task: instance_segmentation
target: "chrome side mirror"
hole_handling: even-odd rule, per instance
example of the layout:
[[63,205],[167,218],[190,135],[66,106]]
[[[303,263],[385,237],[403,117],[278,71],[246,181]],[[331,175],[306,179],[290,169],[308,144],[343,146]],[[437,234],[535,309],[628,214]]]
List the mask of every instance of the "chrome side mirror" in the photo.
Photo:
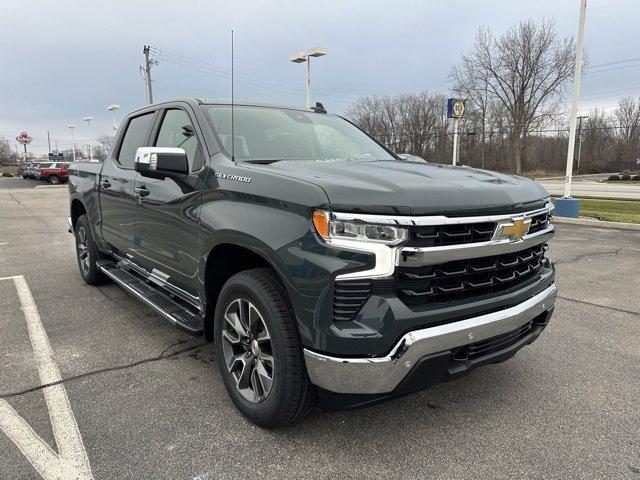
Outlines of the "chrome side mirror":
[[139,147],[136,152],[134,167],[135,171],[145,177],[161,179],[170,178],[183,179],[188,175],[189,171],[188,161],[185,150],[181,148],[165,147]]

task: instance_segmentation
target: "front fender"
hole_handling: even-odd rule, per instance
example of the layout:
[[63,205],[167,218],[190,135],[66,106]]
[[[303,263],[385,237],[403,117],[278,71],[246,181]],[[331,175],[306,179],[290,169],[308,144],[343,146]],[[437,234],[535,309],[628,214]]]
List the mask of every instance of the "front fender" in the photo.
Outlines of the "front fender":
[[217,201],[203,201],[200,213],[200,257],[199,274],[201,289],[201,298],[206,298],[205,283],[206,266],[209,254],[217,245],[230,244],[245,248],[259,255],[271,265],[281,280],[289,296],[298,324],[302,345],[309,348],[321,349],[326,346],[327,340],[331,336],[333,279],[337,273],[346,269],[364,269],[371,265],[372,255],[366,253],[346,252],[327,245],[315,234],[311,221],[312,207],[280,201],[265,199],[261,202],[247,202],[239,199],[218,197]]

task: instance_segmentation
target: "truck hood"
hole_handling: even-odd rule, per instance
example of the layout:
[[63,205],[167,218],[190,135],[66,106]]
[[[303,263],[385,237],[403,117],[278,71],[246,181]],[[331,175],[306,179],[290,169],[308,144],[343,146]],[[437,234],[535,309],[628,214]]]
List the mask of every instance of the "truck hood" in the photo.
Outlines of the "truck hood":
[[550,194],[538,184],[522,177],[466,167],[459,167],[421,162],[399,161],[317,161],[295,160],[277,162],[267,165],[251,165],[256,167],[314,183],[325,190],[332,208],[337,211],[411,215],[442,214],[463,215],[479,213],[514,211],[518,209],[537,206]]

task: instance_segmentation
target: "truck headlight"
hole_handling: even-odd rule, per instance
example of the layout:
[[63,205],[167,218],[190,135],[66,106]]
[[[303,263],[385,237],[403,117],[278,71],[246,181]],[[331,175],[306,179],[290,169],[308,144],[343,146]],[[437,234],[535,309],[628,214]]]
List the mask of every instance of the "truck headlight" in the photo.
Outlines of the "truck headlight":
[[353,240],[380,243],[390,245],[396,245],[405,241],[408,237],[408,233],[406,229],[393,226],[373,224],[361,222],[332,219],[329,211],[319,210],[313,210],[313,223],[318,234],[329,242],[333,239]]

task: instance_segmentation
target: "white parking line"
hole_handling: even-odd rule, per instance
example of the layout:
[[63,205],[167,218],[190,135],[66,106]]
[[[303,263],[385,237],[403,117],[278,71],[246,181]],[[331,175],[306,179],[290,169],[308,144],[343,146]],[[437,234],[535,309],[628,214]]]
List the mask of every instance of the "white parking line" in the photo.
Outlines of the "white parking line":
[[[87,480],[93,478],[89,462],[74,415],[71,409],[64,385],[61,383],[43,388],[53,432],[59,453],[55,452],[46,442],[42,440],[28,424],[5,400],[0,399],[0,428],[13,442],[30,462],[43,479],[47,480],[60,479],[68,480],[77,479]],[[28,327],[29,335],[37,365],[41,385],[50,384],[63,380],[54,359],[52,350],[30,290],[24,277],[20,276],[5,277],[0,280],[13,279]]]

